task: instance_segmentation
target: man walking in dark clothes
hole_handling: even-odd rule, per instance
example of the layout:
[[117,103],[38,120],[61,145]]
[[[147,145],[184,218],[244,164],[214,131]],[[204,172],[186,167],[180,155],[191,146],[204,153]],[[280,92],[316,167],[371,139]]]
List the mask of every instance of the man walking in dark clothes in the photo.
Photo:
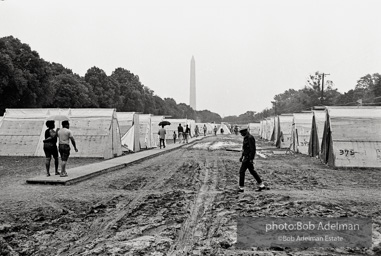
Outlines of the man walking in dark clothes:
[[243,140],[242,155],[238,161],[242,162],[241,167],[239,173],[239,191],[237,192],[244,192],[244,187],[245,175],[246,169],[249,169],[249,171],[253,176],[257,182],[259,186],[257,190],[255,191],[261,191],[265,189],[266,189],[260,177],[256,171],[254,170],[254,166],[253,161],[255,157],[256,153],[256,149],[255,138],[249,133],[247,128],[244,128],[240,130],[240,134],[245,138]]

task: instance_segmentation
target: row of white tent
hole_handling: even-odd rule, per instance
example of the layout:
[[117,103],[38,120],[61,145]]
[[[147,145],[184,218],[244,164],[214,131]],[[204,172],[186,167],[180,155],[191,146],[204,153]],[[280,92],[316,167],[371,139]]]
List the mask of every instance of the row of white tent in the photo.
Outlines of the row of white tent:
[[[144,149],[157,147],[159,144],[158,132],[160,128],[159,123],[165,120],[169,121],[172,125],[166,126],[167,139],[172,139],[173,132],[177,132],[177,127],[181,124],[185,128],[187,124],[193,135],[195,127],[198,126],[201,134],[203,133],[203,125],[207,126],[207,134],[213,134],[214,125],[220,129],[224,124],[197,123],[193,120],[189,119],[166,119],[165,116],[158,116],[133,112],[118,112],[114,109],[104,109],[100,108],[92,109],[65,109],[43,108],[37,109],[6,109],[4,116],[0,117],[0,156],[44,156],[43,147],[44,133],[47,128],[44,123],[53,117],[68,117],[70,121],[70,128],[73,132],[74,136],[79,148],[79,152],[75,153],[74,157],[100,157],[107,159],[121,155],[123,151],[131,151],[136,152]],[[55,121],[55,128],[61,127],[61,121]],[[226,127],[226,134],[228,130]]]
[[249,122],[248,127],[250,134],[255,135],[260,135],[261,129],[261,123],[250,123]]
[[325,110],[313,110],[300,113],[284,114],[267,118],[260,122],[259,136],[266,140],[271,141],[279,148],[288,148],[292,151],[313,156],[319,156],[324,163],[337,167],[381,167],[381,107],[370,107],[366,106],[350,107],[331,106],[323,108]]

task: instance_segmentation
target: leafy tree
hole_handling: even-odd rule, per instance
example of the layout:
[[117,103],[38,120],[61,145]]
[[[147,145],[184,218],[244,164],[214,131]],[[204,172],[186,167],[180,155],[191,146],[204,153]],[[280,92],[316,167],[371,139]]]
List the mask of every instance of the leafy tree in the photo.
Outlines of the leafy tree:
[[109,78],[103,70],[97,67],[92,67],[86,72],[85,77],[85,81],[90,84],[95,95],[98,107],[105,108],[119,107],[120,103],[120,87],[118,82],[114,79]]
[[272,115],[272,113],[273,113],[271,109],[266,108],[266,109],[261,112],[255,114],[254,119],[255,122],[258,122]]
[[109,76],[107,79],[110,88],[112,88],[112,93],[110,93],[110,106],[108,107],[116,108],[117,111],[121,111],[123,107],[124,96],[121,95],[121,87],[117,80],[116,81],[113,77]]
[[373,83],[370,89],[373,91],[375,97],[373,101],[376,105],[381,105],[381,75],[377,73],[376,73],[374,74],[373,75]]
[[372,75],[368,74],[360,78],[357,82],[357,84],[355,88],[355,92],[356,98],[361,99],[363,103],[373,104],[374,103],[380,103],[381,101],[381,78],[380,74],[376,73]]
[[197,116],[201,123],[202,122],[208,122],[221,123],[222,119],[220,115],[216,113],[214,113],[208,110],[204,110],[200,111],[196,111]]
[[324,91],[324,97],[322,101],[321,96],[321,88],[320,84],[321,80],[321,77],[318,71],[311,75],[307,81],[307,83],[304,88],[297,91],[293,89],[286,90],[285,92],[277,95],[274,98],[273,114],[292,113],[309,110],[315,106],[318,106],[322,104],[327,105],[335,105],[339,98],[341,94],[335,88],[334,90],[332,81],[326,81]]
[[139,79],[140,78],[129,71],[123,68],[116,68],[112,73],[111,77],[119,83],[120,87],[120,93],[123,98],[123,102],[122,111],[127,111],[144,112],[144,89]]
[[196,120],[196,112],[190,106],[183,103],[179,103],[178,106],[179,111],[180,115],[179,117],[190,119]]
[[166,113],[170,116],[174,118],[181,118],[185,117],[184,112],[183,114],[181,109],[181,112],[178,108],[178,106],[175,100],[171,98],[164,98],[165,109],[165,113]]
[[48,107],[71,108],[79,108],[86,107],[91,105],[91,101],[89,97],[88,89],[84,81],[77,76],[70,74],[63,74],[55,76],[52,82],[55,89],[54,102]]
[[169,112],[166,111],[166,107],[165,102],[163,99],[156,95],[154,95],[153,98],[155,106],[155,110],[154,114],[157,115],[169,115]]
[[143,87],[144,91],[144,113],[148,113],[155,114],[157,113],[156,104],[155,99],[154,101],[153,91],[148,88],[148,87],[145,86]]
[[336,102],[336,105],[343,106],[349,106],[358,104],[355,102],[358,100],[356,95],[355,94],[355,90],[352,89],[339,96]]
[[355,86],[355,88],[350,90],[339,97],[336,103],[338,105],[358,105],[360,99],[364,105],[381,105],[381,75],[377,73],[372,75],[368,74],[360,78]]
[[277,111],[276,115],[277,114],[288,113],[299,112],[306,109],[309,99],[308,92],[311,92],[310,89],[305,88],[304,90],[299,90],[297,91],[293,89],[286,90],[284,93],[276,95],[274,98],[275,106],[273,106],[272,111],[274,116],[276,107]]
[[247,111],[247,112],[238,116],[231,116],[225,117],[221,120],[224,122],[238,124],[245,124],[255,122],[255,111]]
[[73,74],[72,70],[64,67],[63,65],[58,63],[52,62],[53,63],[49,63],[50,72],[52,76],[56,76],[62,74]]
[[51,102],[52,101],[53,89],[49,81],[50,75],[47,62],[40,58],[36,51],[32,51],[29,45],[21,43],[21,41],[10,36],[1,38],[0,39],[0,114],[4,114],[5,108],[20,107],[40,107]]
[[326,89],[324,92],[324,99],[323,103],[327,106],[331,106],[336,105],[338,100],[342,94],[341,93],[337,91],[337,88],[333,88],[333,82],[331,81],[327,81],[326,85]]

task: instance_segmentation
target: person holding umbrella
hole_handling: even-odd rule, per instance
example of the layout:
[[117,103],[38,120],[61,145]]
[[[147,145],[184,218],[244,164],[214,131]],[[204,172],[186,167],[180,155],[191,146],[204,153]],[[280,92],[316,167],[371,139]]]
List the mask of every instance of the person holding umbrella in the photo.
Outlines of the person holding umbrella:
[[158,132],[160,143],[159,141],[160,147],[161,150],[162,144],[165,149],[165,139],[166,131],[164,127],[164,124],[162,124],[162,128],[160,128]]
[[165,125],[169,125],[172,124],[168,121],[164,120],[159,123],[159,126],[162,126],[162,128],[160,128],[158,132],[159,138],[160,150],[163,144],[164,149],[166,147],[165,145],[165,141],[166,131],[164,127]]

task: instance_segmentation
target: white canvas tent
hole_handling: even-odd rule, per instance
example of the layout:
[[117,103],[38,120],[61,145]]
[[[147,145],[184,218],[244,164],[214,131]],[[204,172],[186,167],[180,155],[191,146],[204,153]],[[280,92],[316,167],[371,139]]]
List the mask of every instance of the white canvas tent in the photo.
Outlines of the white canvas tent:
[[194,126],[194,136],[196,136],[196,135],[195,131],[197,126],[198,129],[198,136],[204,135],[203,134],[203,124],[199,123],[195,123]]
[[274,129],[274,117],[272,116],[270,117],[269,117],[268,121],[268,125],[269,129],[268,130],[268,134],[267,136],[269,141],[271,141],[273,135]]
[[140,137],[139,129],[136,127],[139,127],[139,118],[137,113],[133,112],[117,112],[117,116],[119,124],[121,136],[121,140],[122,150],[125,151],[132,151],[136,152],[140,150],[140,142],[139,135]]
[[206,129],[206,134],[209,135],[213,134],[213,127],[211,123],[195,123],[195,125],[198,125],[200,135],[203,135],[203,129],[204,125],[206,126],[207,130]]
[[322,141],[324,129],[325,119],[326,115],[325,111],[317,110],[313,110],[313,115],[311,131],[310,133],[309,148],[308,154],[313,157],[318,156],[319,156],[320,149]]
[[273,129],[271,137],[271,141],[275,142],[272,144],[276,145],[279,135],[280,131],[279,131],[280,129],[279,124],[279,120],[278,116],[274,116],[273,119]]
[[207,127],[207,134],[212,135],[214,134],[214,125],[216,124],[212,123],[206,123]]
[[255,135],[260,135],[260,131],[261,123],[249,123],[248,125],[250,134]]
[[139,131],[140,137],[139,135],[140,141],[140,149],[146,149],[151,148],[156,146],[153,135],[152,130],[151,114],[138,114],[139,120]]
[[292,132],[293,115],[291,114],[283,114],[278,116],[279,120],[279,134],[278,139],[276,145],[281,148],[289,148],[291,144]]
[[261,131],[262,135],[262,138],[266,140],[267,140],[267,131],[268,127],[267,123],[267,119],[263,119],[265,120],[262,120],[262,133]]
[[[71,157],[100,157],[108,159],[122,154],[118,121],[117,121],[115,109],[6,109],[4,116],[3,123],[0,128],[0,155],[11,156],[44,156],[43,147],[44,134],[46,129],[45,123],[51,116],[64,115],[70,118],[70,128],[76,141],[78,152],[71,151]],[[56,128],[61,127],[60,122],[56,121]]]
[[120,131],[122,137],[134,124],[134,117],[136,116],[135,112],[117,112],[117,115]]
[[313,116],[312,112],[303,112],[301,113],[294,113],[293,116],[292,135],[291,142],[292,144],[291,149],[296,152],[298,152],[304,154],[308,154],[309,143],[311,127],[312,127],[312,116]]
[[264,122],[266,121],[262,120],[260,122],[260,136],[263,140],[264,136]]
[[219,125],[217,125],[217,134],[222,134],[221,130],[222,128],[224,132],[223,134],[231,134],[230,130],[227,126],[226,124],[222,123]]
[[269,117],[265,119],[265,139],[269,141],[271,140],[272,132],[273,134],[274,124],[274,117]]
[[326,118],[323,136],[321,154],[321,159],[330,165],[338,167],[381,167],[381,107],[326,107]]
[[196,123],[195,120],[191,119],[186,119],[186,126],[187,124],[190,129],[190,136],[192,136],[193,138],[194,134],[194,131]]
[[263,119],[265,120],[262,120],[262,130],[261,135],[262,133],[262,138],[265,139],[267,138],[267,119]]

